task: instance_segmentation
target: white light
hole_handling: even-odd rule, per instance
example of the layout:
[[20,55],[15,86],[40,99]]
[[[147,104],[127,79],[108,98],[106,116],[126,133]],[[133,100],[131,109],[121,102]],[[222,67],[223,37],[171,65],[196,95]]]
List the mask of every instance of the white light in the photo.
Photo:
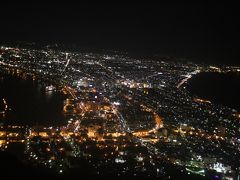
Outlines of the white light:
[[114,105],[120,105],[120,103],[118,102],[113,102]]
[[125,163],[127,161],[119,158],[116,158],[115,161],[117,163]]

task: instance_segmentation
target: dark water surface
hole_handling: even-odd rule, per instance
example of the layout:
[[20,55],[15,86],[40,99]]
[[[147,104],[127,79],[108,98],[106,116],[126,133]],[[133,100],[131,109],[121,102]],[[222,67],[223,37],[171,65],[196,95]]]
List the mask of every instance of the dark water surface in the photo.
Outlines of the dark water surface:
[[204,99],[206,99],[215,102],[215,103],[224,105],[235,109],[240,110],[240,73],[234,72],[225,73],[207,72],[203,72],[205,73],[200,73],[193,77],[193,78],[189,80],[187,88],[191,93],[192,94]]
[[0,74],[0,98],[1,102],[4,97],[6,100],[8,105],[12,110],[7,113],[3,123],[7,124],[11,124],[32,125],[44,125],[49,126],[56,125],[60,125],[64,123],[63,104],[64,96],[58,92],[46,92],[44,85],[37,81],[33,81],[32,79],[28,78],[26,80],[19,77],[4,74]]

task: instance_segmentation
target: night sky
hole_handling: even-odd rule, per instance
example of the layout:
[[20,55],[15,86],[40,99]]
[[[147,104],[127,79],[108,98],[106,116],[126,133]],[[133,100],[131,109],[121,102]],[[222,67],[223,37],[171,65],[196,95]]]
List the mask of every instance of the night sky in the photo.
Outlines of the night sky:
[[198,1],[193,2],[189,1],[167,1],[160,3],[147,3],[142,2],[128,3],[96,3],[73,3],[72,1],[58,2],[22,2],[12,1],[10,2],[1,3],[0,16],[1,20],[0,33],[0,41],[5,42],[26,41],[44,43],[53,43],[76,44],[82,47],[93,48],[99,48],[115,50],[123,50],[140,55],[167,55],[171,56],[193,58],[199,61],[212,61],[220,63],[227,63],[240,64],[239,60],[240,56],[240,38],[238,25],[240,15],[237,3],[233,4],[215,1],[210,3]]

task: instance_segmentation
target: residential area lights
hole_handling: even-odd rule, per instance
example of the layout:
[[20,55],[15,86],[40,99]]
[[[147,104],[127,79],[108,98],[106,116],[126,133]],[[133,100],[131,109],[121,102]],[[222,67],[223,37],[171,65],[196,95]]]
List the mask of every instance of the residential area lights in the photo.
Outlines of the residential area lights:
[[[189,79],[201,72],[238,72],[240,67],[230,66],[223,66],[219,67],[189,63],[160,60],[141,60],[119,55],[65,52],[60,50],[39,50],[14,48],[2,46],[0,50],[0,71],[24,78],[29,77],[35,80],[43,80],[51,84],[45,88],[49,91],[56,90],[65,95],[63,111],[67,119],[64,126],[42,127],[8,126],[0,125],[0,149],[6,151],[9,143],[19,142],[25,144],[25,152],[28,157],[28,161],[33,164],[40,164],[52,169],[58,173],[63,174],[84,158],[89,163],[98,175],[115,173],[120,176],[129,175],[144,175],[152,177],[169,177],[171,173],[166,167],[170,165],[183,174],[195,174],[203,176],[212,171],[217,175],[227,178],[235,178],[239,175],[240,166],[239,155],[240,135],[239,112],[233,109],[215,104],[207,100],[191,96],[185,87]],[[4,101],[6,107],[8,102]]]

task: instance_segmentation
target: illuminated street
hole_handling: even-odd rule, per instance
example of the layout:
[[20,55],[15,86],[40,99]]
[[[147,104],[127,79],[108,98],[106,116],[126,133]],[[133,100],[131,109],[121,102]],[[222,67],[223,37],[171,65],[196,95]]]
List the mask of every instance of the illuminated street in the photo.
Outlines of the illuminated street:
[[200,73],[217,72],[223,74],[240,72],[240,67],[234,66],[215,66],[192,63],[184,63],[160,60],[156,61],[136,59],[121,55],[114,55],[89,53],[80,53],[49,49],[36,49],[18,48],[2,46],[0,50],[0,73],[42,83],[45,88],[46,93],[58,92],[64,96],[64,102],[62,110],[65,117],[64,125],[43,126],[39,125],[29,126],[17,124],[7,125],[4,119],[5,113],[11,110],[6,99],[1,100],[4,108],[0,112],[1,117],[0,136],[0,151],[7,151],[10,144],[19,143],[24,145],[24,154],[27,162],[32,165],[40,165],[57,174],[63,175],[75,168],[82,169],[79,165],[83,161],[88,164],[91,172],[96,175],[127,177],[154,177],[171,178],[173,170],[185,175],[196,175],[203,178],[210,173],[226,178],[236,178],[239,174],[240,165],[238,159],[240,151],[240,140],[236,137],[240,136],[239,112],[232,108],[214,103],[209,100],[193,96],[189,93],[187,86],[190,79]]

